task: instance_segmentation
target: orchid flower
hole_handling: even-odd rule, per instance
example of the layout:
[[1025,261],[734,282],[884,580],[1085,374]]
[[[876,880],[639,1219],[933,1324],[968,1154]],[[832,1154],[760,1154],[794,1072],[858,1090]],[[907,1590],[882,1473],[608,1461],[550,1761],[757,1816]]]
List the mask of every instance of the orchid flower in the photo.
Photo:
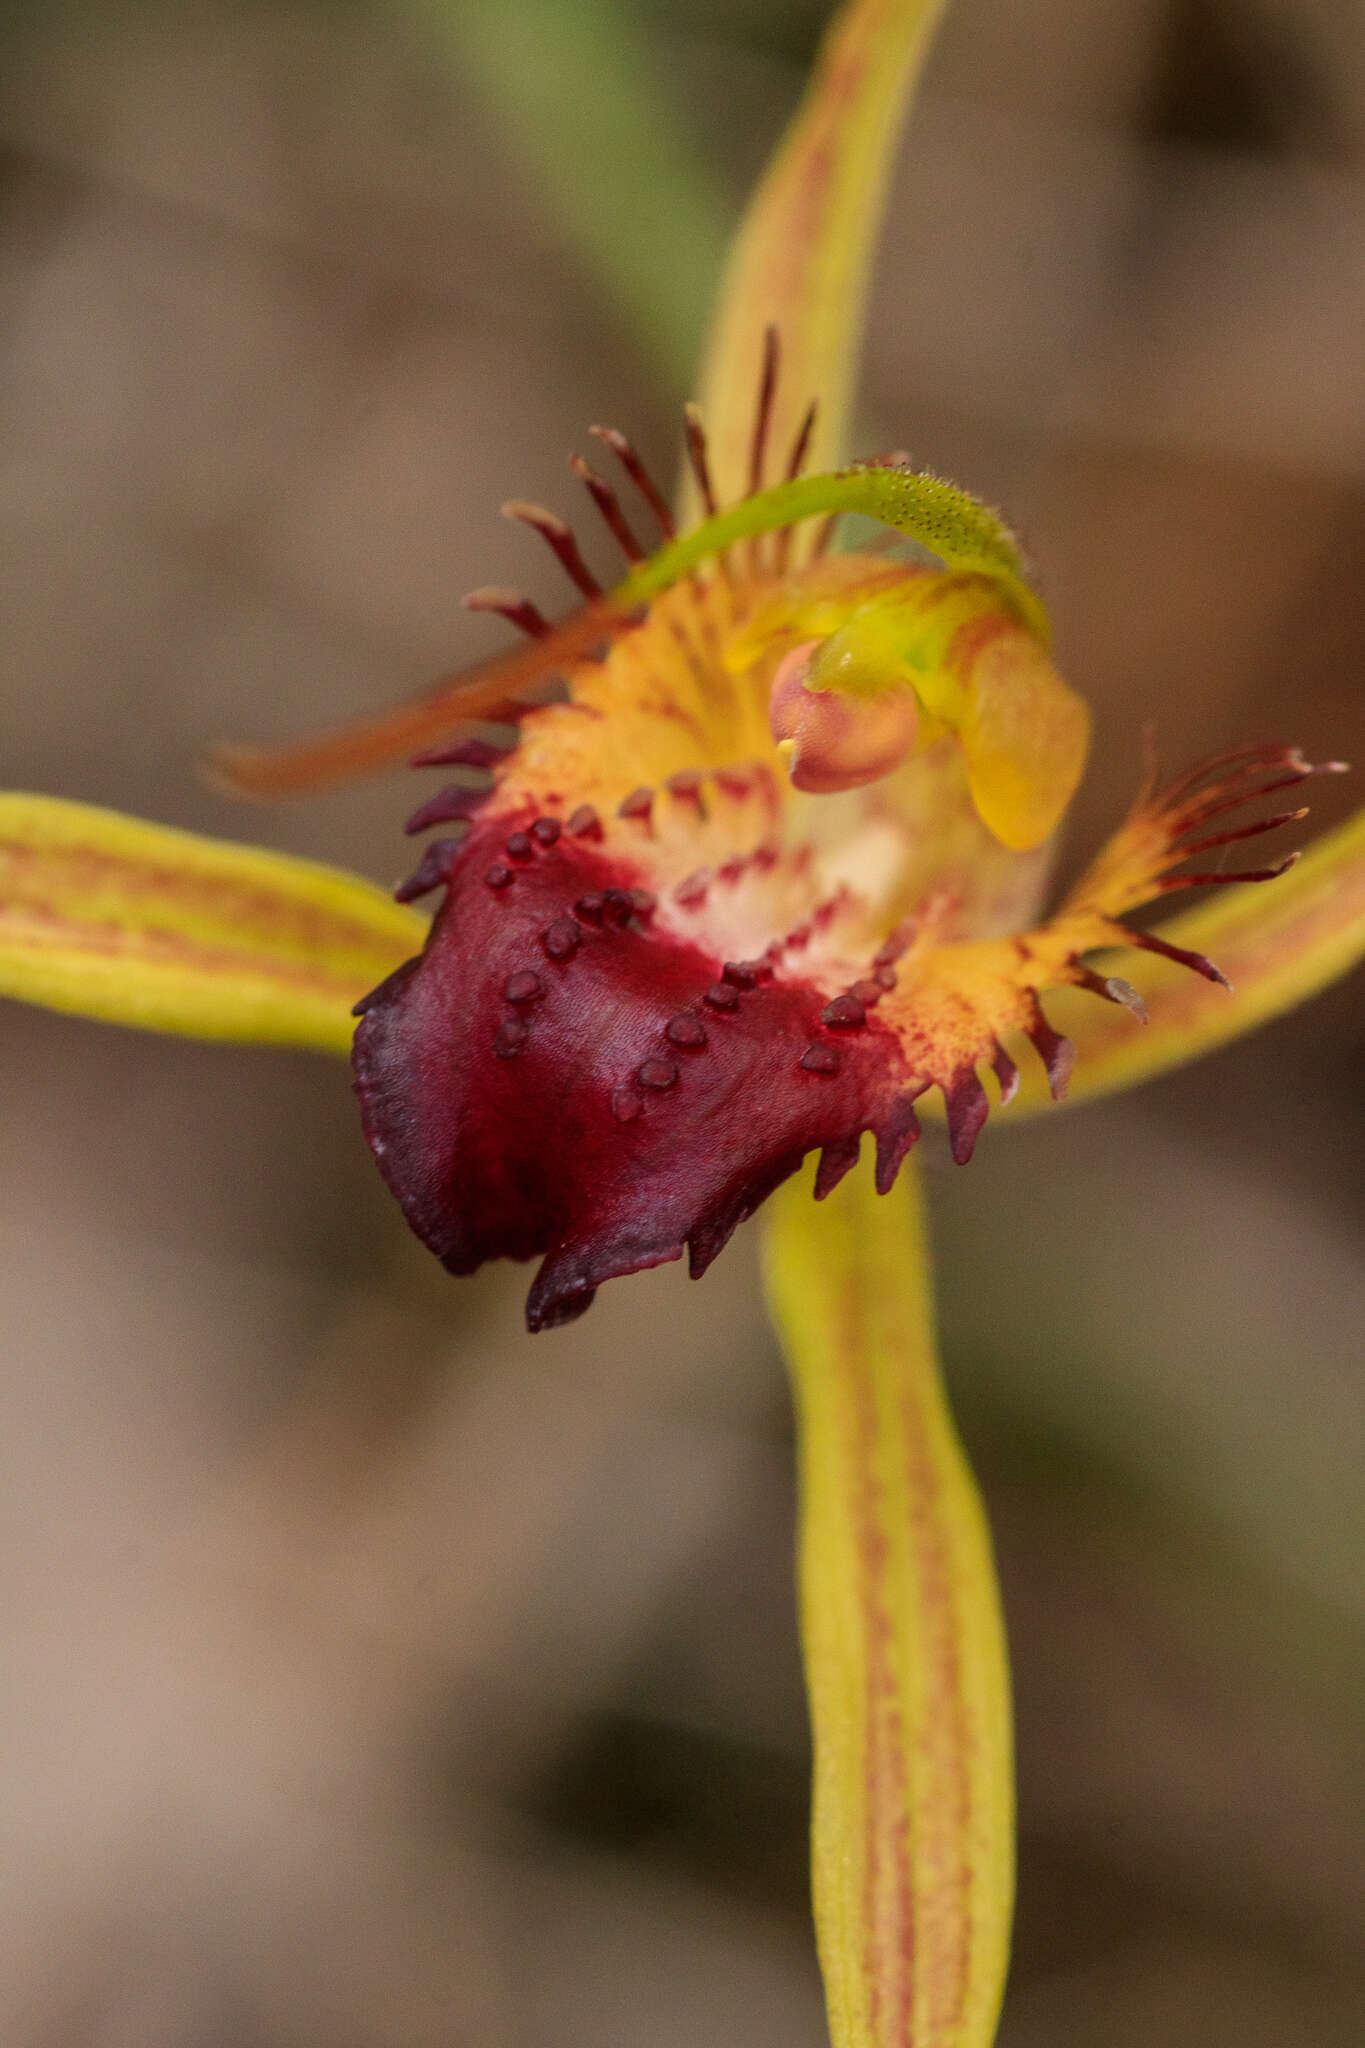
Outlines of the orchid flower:
[[[602,1282],[688,1253],[696,1277],[763,1203],[768,1296],[793,1376],[800,1432],[802,1625],[815,1741],[812,1886],[835,2048],[983,2048],[993,2037],[1005,1973],[1013,1885],[1008,1671],[987,1527],[939,1385],[923,1227],[906,1160],[936,1100],[955,1160],[968,1160],[988,1113],[987,1068],[1006,1116],[1128,1085],[1208,1051],[1343,974],[1365,947],[1365,813],[1295,860],[1228,870],[1225,849],[1304,816],[1254,805],[1321,772],[1289,745],[1246,745],[1141,791],[1128,817],[1061,904],[1044,914],[1050,845],[1086,764],[1089,715],[1050,660],[1046,611],[1003,521],[960,489],[890,458],[848,466],[845,433],[867,272],[894,142],[942,0],[848,0],[734,246],[686,439],[688,477],[679,514],[621,433],[593,429],[621,478],[574,463],[625,564],[604,590],[562,519],[519,501],[505,508],[548,541],[583,601],[555,624],[515,591],[477,590],[468,603],[503,614],[525,637],[493,661],[377,718],[284,749],[220,749],[215,771],[238,789],[278,795],[405,758],[457,771],[407,822],[431,839],[394,901],[362,878],[32,794],[0,798],[0,989],[31,1002],[154,1030],[351,1052],[365,1136],[410,1225],[456,1275],[494,1258],[540,1259],[527,1306],[533,1330],[584,1312]],[[1218,883],[1198,909],[1149,931],[1126,920],[1167,893]],[[846,513],[860,513],[916,548],[831,548]]]

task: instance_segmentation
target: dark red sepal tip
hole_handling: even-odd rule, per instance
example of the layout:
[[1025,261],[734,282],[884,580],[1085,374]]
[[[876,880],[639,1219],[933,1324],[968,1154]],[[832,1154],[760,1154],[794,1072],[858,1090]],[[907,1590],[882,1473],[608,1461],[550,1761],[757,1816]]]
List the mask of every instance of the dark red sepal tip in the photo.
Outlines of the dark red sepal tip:
[[1033,1015],[1026,1026],[1027,1034],[1043,1063],[1053,1099],[1059,1101],[1064,1099],[1076,1058],[1075,1047],[1069,1039],[1055,1031],[1035,1001]]
[[452,765],[461,765],[486,770],[504,761],[516,745],[515,740],[500,743],[474,736],[461,738],[453,742],[413,755],[409,765],[415,769]]
[[876,1145],[875,1184],[878,1193],[884,1195],[891,1191],[906,1156],[921,1136],[921,1126],[913,1105],[914,1097],[909,1093],[902,1093],[896,1097],[880,1123],[874,1129]]
[[460,784],[448,785],[418,807],[405,822],[405,834],[416,835],[434,826],[454,822],[472,820],[491,793],[492,783],[477,787]]
[[452,838],[441,838],[430,843],[425,849],[417,867],[412,874],[394,889],[394,899],[400,903],[411,903],[447,882],[460,851],[461,842]]
[[989,1114],[989,1100],[974,1067],[963,1067],[943,1089],[951,1151],[956,1164],[964,1165],[970,1161],[977,1138]]
[[355,1018],[363,1018],[367,1013],[394,998],[419,963],[414,960],[403,964],[388,975],[373,989],[355,1003],[350,1013]]
[[817,1168],[813,1191],[815,1200],[823,1201],[858,1162],[862,1133],[855,1131],[829,1143],[822,1149]]
[[1013,1100],[1019,1089],[1021,1077],[1018,1066],[1005,1047],[997,1042],[991,1057],[991,1064],[999,1085],[1001,1106],[1007,1105]]
[[1219,968],[1207,957],[1195,951],[1181,948],[1161,938],[1157,934],[1124,927],[1130,943],[1139,948],[1152,952],[1190,969],[1216,985],[1231,991],[1232,984]]

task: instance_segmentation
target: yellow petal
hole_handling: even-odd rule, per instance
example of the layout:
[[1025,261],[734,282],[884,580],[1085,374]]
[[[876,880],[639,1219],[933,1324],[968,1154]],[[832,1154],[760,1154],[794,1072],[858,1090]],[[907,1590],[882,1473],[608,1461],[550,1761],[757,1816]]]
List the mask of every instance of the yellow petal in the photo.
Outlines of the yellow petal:
[[18,792],[0,795],[0,993],[93,1018],[188,1036],[300,1045],[345,1055],[352,1035],[351,1004],[421,946],[426,921],[360,878],[309,861],[199,837],[81,804]]
[[813,1864],[815,1914],[834,2048],[986,2048],[993,2037],[1006,1968],[1013,1881],[1011,1743],[1007,1660],[988,1533],[979,1499],[947,1410],[937,1370],[923,1218],[899,1196],[875,1197],[870,1174],[855,1172],[818,1208],[806,1174],[779,1190],[765,1211],[767,1288],[793,1379],[800,1437],[800,1597],[815,1750]]
[[[820,401],[809,466],[826,469],[844,457],[871,259],[904,108],[919,74],[945,0],[855,0],[838,13],[822,47],[811,84],[748,209],[729,259],[704,359],[699,391],[719,500],[724,505],[748,489],[748,462],[764,329],[775,324],[781,339],[781,365],[770,438],[778,462],[785,461],[808,403]],[[689,497],[684,524],[698,517],[697,501]]]
[[[1289,1010],[1350,970],[1365,954],[1365,814],[1364,810],[1312,846],[1294,868],[1271,883],[1224,891],[1192,912],[1156,927],[1164,941],[1211,958],[1232,984],[1231,994],[1167,960],[1144,955],[1140,971],[1128,965],[1150,1018],[1144,1026],[1125,1009],[1099,1004],[1072,988],[1048,996],[1048,1016],[1075,1045],[1077,1057],[1068,1100],[1074,1102],[1129,1086],[1184,1064]],[[1037,1075],[1029,1072],[1019,1093],[1003,1115],[1027,1114],[1047,1105],[1048,1097]]]
[[1081,778],[1089,746],[1090,716],[1087,705],[1060,677],[1044,649],[1028,632],[1016,629],[997,634],[980,651],[970,666],[966,714],[960,727],[974,802],[984,822],[1007,847],[1020,852],[1041,845],[1057,829]]

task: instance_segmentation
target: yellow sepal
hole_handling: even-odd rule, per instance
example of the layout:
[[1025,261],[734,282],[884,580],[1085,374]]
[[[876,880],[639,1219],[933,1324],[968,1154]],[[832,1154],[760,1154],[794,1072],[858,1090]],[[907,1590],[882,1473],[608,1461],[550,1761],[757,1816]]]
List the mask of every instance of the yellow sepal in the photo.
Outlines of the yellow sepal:
[[[947,0],[856,0],[838,12],[821,50],[805,97],[750,204],[728,261],[704,356],[698,393],[711,444],[719,499],[726,504],[748,488],[747,462],[765,327],[773,324],[780,334],[783,368],[772,421],[771,446],[784,461],[809,401],[820,401],[807,463],[819,471],[847,456],[853,381],[861,342],[870,265],[902,117]],[[682,524],[695,522],[700,509],[689,486]]]
[[799,1428],[801,1617],[814,1739],[813,1891],[834,2048],[989,2048],[1006,1971],[1013,1888],[1012,1748],[1007,1659],[991,1550],[981,1505],[946,1406],[936,1359],[925,1232],[916,1190],[876,1197],[869,1172],[857,1170],[817,1207],[807,1173],[781,1187],[764,1212],[766,1286],[793,1382]]
[[422,945],[426,921],[361,878],[309,861],[159,827],[103,809],[31,794],[0,794],[0,994],[97,1019],[185,1036],[297,1045],[344,1055],[350,1047],[352,1003]]

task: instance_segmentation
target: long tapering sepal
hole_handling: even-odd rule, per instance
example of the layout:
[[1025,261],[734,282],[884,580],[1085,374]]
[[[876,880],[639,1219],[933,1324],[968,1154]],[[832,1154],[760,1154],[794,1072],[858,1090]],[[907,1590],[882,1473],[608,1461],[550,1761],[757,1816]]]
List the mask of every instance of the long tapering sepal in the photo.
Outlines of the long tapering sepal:
[[936,1358],[925,1235],[917,1196],[878,1199],[869,1174],[854,1172],[817,1210],[804,1175],[779,1191],[766,1212],[766,1284],[794,1385],[800,1441],[800,1601],[814,1740],[813,1891],[834,2048],[987,2048],[994,2034],[1006,1967],[1013,1886],[1011,1733],[1007,1659],[988,1532],[978,1495],[945,1404]]
[[426,922],[363,879],[308,861],[160,827],[98,808],[31,794],[0,794],[0,993],[93,1018],[188,1036],[298,1045],[345,1055],[353,1033],[350,1007],[365,989],[421,947]]
[[[731,251],[704,355],[698,393],[716,452],[716,487],[723,503],[745,490],[752,390],[767,325],[781,332],[785,367],[771,422],[774,447],[790,445],[807,402],[818,397],[819,411],[807,455],[817,470],[847,458],[853,387],[862,336],[869,273],[897,142],[945,0],[856,0],[837,12],[825,37],[809,88],[751,201]],[[695,497],[688,507],[689,520],[701,509]]]

